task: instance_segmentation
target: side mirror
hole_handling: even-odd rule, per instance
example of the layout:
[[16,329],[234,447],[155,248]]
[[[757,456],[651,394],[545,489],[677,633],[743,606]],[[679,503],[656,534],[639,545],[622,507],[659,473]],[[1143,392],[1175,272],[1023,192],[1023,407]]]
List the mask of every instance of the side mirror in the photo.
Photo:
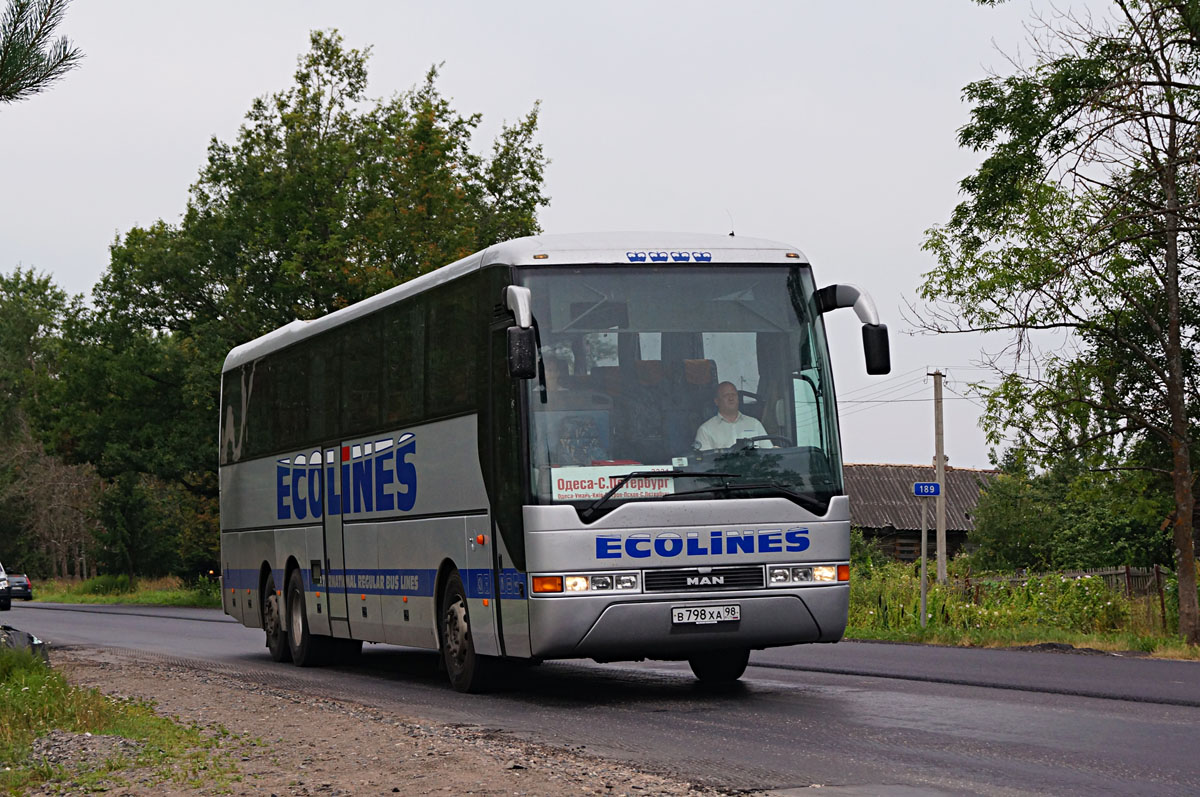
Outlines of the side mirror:
[[868,375],[881,375],[890,373],[890,349],[886,324],[863,324],[862,331],[866,368]]
[[511,378],[530,379],[537,376],[537,353],[534,329],[517,326],[507,328],[508,358],[508,367]]
[[870,296],[853,285],[837,284],[818,289],[815,296],[818,313],[824,313],[837,308],[852,307],[863,324],[862,330],[867,373],[871,375],[882,375],[890,372],[890,352],[886,325],[879,323],[879,317],[873,301]]

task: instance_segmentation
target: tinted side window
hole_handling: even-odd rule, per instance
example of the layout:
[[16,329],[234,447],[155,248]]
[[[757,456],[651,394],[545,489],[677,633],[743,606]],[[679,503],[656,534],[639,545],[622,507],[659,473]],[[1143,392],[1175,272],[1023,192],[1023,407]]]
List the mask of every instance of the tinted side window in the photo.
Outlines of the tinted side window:
[[242,453],[242,431],[244,418],[243,413],[241,384],[243,369],[239,367],[223,374],[220,426],[220,465],[229,464],[240,460]]
[[274,438],[281,449],[293,449],[303,444],[306,440],[310,415],[309,408],[309,357],[304,347],[297,347],[270,357],[270,371],[275,392],[275,411],[277,419],[277,433]]
[[275,404],[276,394],[271,365],[269,358],[262,358],[245,366],[246,379],[245,384],[248,395],[249,405],[246,424],[243,457],[256,457],[268,453],[277,445]]
[[485,326],[479,317],[474,299],[474,282],[467,278],[434,290],[428,294],[426,412],[430,417],[469,411],[476,408],[475,386],[478,375],[481,343]]
[[424,352],[426,339],[424,315],[420,305],[415,302],[407,302],[387,310],[383,316],[380,349],[386,363],[385,373],[384,417],[388,425],[409,423],[420,419],[424,413]]
[[342,397],[341,402],[346,434],[355,435],[372,429],[380,425],[381,361],[379,339],[379,319],[375,315],[355,322],[343,329],[341,333]]
[[335,436],[338,428],[340,369],[335,337],[324,335],[306,347],[308,360],[308,383],[307,387],[308,405],[308,428],[305,442],[315,443]]

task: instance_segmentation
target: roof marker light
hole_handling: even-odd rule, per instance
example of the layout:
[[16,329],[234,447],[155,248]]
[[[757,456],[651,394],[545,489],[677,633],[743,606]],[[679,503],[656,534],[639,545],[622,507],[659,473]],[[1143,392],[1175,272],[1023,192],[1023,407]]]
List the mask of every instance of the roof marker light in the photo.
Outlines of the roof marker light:
[[799,259],[799,254],[795,252],[787,252],[784,257],[788,258]]
[[541,260],[548,259],[550,255],[543,253],[533,254],[533,259],[537,260]]

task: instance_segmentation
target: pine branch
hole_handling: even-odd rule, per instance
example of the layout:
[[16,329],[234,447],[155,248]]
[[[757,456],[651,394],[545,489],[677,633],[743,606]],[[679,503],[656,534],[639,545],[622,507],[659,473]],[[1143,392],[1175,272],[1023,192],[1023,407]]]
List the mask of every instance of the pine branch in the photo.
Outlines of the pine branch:
[[55,28],[61,23],[70,0],[10,0],[0,23],[0,103],[20,101],[44,90],[77,66],[84,54],[65,37],[52,38]]

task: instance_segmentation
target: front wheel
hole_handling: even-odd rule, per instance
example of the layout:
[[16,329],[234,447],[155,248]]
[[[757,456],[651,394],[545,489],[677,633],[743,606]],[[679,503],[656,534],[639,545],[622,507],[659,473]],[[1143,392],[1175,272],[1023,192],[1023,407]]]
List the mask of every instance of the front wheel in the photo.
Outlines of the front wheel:
[[9,611],[11,608],[11,598],[4,598],[0,600],[0,611]]
[[479,692],[485,689],[487,658],[475,653],[472,637],[465,591],[459,573],[453,572],[447,581],[443,594],[440,629],[442,656],[447,673],[454,690],[462,692]]
[[743,674],[748,664],[749,652],[748,648],[714,651],[689,658],[688,662],[696,678],[704,684],[729,684],[737,681]]

